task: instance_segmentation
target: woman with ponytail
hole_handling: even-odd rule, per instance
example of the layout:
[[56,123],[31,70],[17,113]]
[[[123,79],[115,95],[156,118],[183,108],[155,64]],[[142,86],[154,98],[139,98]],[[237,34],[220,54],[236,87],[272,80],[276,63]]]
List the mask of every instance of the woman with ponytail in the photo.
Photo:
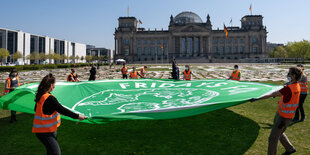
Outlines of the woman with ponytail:
[[50,73],[43,78],[39,85],[36,95],[35,100],[36,104],[34,109],[35,113],[33,124],[32,132],[36,134],[37,138],[43,143],[46,148],[47,154],[61,154],[61,151],[57,141],[57,129],[60,124],[60,114],[70,117],[74,119],[79,119],[80,121],[86,119],[86,117],[72,112],[61,105],[55,97],[51,93],[55,87],[55,77]]

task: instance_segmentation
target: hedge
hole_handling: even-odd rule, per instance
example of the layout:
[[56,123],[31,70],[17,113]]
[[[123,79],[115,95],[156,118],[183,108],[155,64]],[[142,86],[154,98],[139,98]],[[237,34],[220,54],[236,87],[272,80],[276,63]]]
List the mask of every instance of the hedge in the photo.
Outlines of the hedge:
[[[0,72],[9,72],[13,69],[17,69],[18,71],[27,70],[35,70],[50,69],[67,68],[73,68],[74,66],[74,64],[49,64],[43,65],[38,64],[34,65],[24,65],[8,66],[0,66]],[[79,67],[90,66],[94,63],[76,63],[76,67]],[[99,65],[109,65],[106,63],[102,63]]]

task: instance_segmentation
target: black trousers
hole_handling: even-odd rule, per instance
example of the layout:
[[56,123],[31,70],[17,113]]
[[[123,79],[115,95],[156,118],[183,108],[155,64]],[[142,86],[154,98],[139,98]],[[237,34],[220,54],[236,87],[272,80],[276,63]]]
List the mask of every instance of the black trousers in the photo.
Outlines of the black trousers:
[[12,111],[11,109],[11,121],[16,121],[16,111]]
[[128,78],[127,74],[123,74],[122,78],[124,79],[128,79]]
[[301,115],[301,119],[305,118],[305,115],[303,105],[304,102],[306,97],[307,97],[307,94],[300,94],[299,102],[298,109],[297,107],[296,112],[294,118],[295,120],[299,120],[299,111]]
[[57,141],[57,132],[55,131],[56,132],[46,133],[36,133],[37,138],[43,143],[46,149],[47,153],[47,155],[61,155],[61,151],[59,145]]

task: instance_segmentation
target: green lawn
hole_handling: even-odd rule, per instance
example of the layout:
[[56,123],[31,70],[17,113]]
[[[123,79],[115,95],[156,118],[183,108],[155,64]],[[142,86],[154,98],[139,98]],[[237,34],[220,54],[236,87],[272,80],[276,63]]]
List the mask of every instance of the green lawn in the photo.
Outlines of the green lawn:
[[[114,122],[100,125],[94,125],[81,123],[77,125],[74,122],[63,120],[62,124],[58,130],[58,140],[63,154],[166,154],[249,154],[266,154],[268,142],[268,138],[276,108],[276,103],[278,98],[251,103],[247,103],[229,108],[218,110],[200,115],[183,118],[167,120],[156,120],[152,121],[148,120],[143,121],[139,120]],[[44,146],[42,145],[31,131],[33,115],[21,113],[17,116],[18,122],[13,124],[9,124],[9,111],[5,110],[0,110],[0,142],[1,154],[45,154]],[[295,124],[287,129],[286,133],[289,138],[298,151],[296,154],[309,154],[310,150],[310,129],[309,119],[304,122]],[[307,97],[305,105],[306,115],[310,112],[309,98]],[[285,152],[283,148],[279,143],[279,153]],[[282,82],[268,82],[275,84],[282,84]],[[0,90],[3,90],[3,82],[0,86]]]

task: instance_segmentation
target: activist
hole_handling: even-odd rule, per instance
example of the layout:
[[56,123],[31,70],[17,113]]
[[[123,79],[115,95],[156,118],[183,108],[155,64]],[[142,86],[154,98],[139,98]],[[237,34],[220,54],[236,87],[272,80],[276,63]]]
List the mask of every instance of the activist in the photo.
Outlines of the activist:
[[128,72],[128,68],[126,67],[126,63],[123,63],[123,67],[121,68],[122,78],[125,79],[126,78],[127,79],[128,78],[127,74]]
[[251,103],[252,102],[263,99],[268,99],[266,98],[281,96],[281,98],[278,102],[278,109],[275,116],[274,120],[274,124],[271,132],[269,137],[268,154],[269,155],[276,155],[277,151],[278,143],[279,140],[284,147],[286,151],[283,155],[288,155],[293,153],[297,151],[296,150],[293,145],[292,145],[284,132],[290,123],[294,115],[299,102],[300,88],[300,86],[298,82],[302,75],[302,70],[299,68],[295,67],[291,67],[289,70],[288,76],[290,80],[290,81],[289,85],[285,86],[281,90],[271,93],[273,94],[266,95],[256,99],[250,99]]
[[[18,73],[16,69],[12,69],[10,73],[8,78],[7,78],[5,82],[5,86],[4,90],[3,95],[5,95],[13,91],[19,86],[22,84],[20,83]],[[16,116],[16,111],[12,111],[11,109],[11,116],[10,123],[16,122],[17,121]]]
[[191,80],[191,75],[192,73],[189,67],[189,65],[185,65],[185,70],[183,72],[183,80]]
[[138,79],[138,76],[143,77],[136,71],[136,67],[133,67],[131,72],[130,73],[130,79]]
[[238,70],[238,65],[234,65],[234,69],[231,74],[231,76],[227,79],[232,80],[240,81],[241,77],[241,73],[239,69]]
[[141,78],[146,78],[146,70],[147,66],[145,66],[141,68],[140,71]]
[[93,63],[90,71],[89,69],[90,74],[89,81],[95,81],[96,77],[96,69]]
[[299,112],[301,113],[301,117],[300,122],[303,122],[305,119],[305,115],[304,111],[303,104],[307,96],[308,92],[308,83],[307,76],[304,71],[304,66],[302,65],[297,65],[297,67],[300,67],[302,71],[302,75],[300,81],[298,82],[300,85],[301,90],[300,95],[298,108],[296,109],[296,113],[294,118],[293,120],[294,122],[299,121]]
[[86,119],[86,117],[72,112],[61,105],[58,101],[51,93],[55,87],[55,77],[50,73],[43,78],[39,85],[35,98],[36,103],[34,108],[35,114],[33,122],[32,132],[36,134],[37,137],[44,145],[48,154],[61,154],[61,150],[57,141],[57,129],[60,125],[60,114],[70,117],[74,119],[79,119],[80,121]]
[[75,68],[74,70],[72,67],[71,72],[68,76],[67,79],[67,81],[74,82],[79,82],[80,80],[79,81],[78,76],[75,72]]

